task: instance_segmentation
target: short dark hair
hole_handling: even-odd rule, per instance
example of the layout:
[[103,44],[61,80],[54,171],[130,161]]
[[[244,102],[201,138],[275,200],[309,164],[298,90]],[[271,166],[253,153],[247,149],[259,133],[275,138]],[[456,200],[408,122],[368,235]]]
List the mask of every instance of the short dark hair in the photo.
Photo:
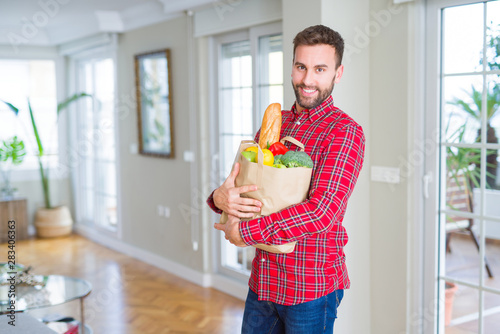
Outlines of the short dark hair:
[[311,46],[313,45],[324,44],[332,46],[335,50],[336,58],[336,64],[337,68],[341,65],[344,49],[344,41],[340,34],[330,28],[323,25],[314,25],[316,26],[311,26],[298,33],[295,37],[293,41],[294,47],[293,52],[294,58],[296,48],[301,45],[307,45]]

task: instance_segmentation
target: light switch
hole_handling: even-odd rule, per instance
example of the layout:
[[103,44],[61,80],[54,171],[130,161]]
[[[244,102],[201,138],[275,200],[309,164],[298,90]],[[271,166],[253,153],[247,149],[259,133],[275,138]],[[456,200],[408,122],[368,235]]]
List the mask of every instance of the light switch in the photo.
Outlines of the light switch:
[[192,151],[184,151],[183,154],[184,161],[189,162],[194,162],[195,158],[194,156],[194,152]]
[[376,166],[372,166],[371,169],[371,179],[372,181],[389,183],[399,183],[401,182],[400,177],[400,169],[398,168],[388,167]]

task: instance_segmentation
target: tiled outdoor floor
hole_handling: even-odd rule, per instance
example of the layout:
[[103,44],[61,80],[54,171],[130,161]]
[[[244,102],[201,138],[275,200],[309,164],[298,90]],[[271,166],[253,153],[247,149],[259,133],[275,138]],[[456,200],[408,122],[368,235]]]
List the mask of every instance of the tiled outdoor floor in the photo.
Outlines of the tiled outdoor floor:
[[[451,253],[446,254],[446,266],[447,276],[449,276],[476,284],[479,284],[479,254],[477,249],[471,238],[467,235],[453,235],[450,243]],[[453,310],[452,322],[446,329],[446,334],[467,334],[478,333],[479,323],[477,315],[479,308],[479,293],[474,289],[464,286],[459,286],[455,299]],[[485,293],[484,298],[485,311],[493,313],[484,317],[483,328],[483,334],[496,334],[500,333],[500,295],[491,293]],[[484,277],[486,286],[500,290],[500,241],[487,242],[486,247],[486,256],[493,274],[493,278],[488,277],[485,269],[483,268]]]

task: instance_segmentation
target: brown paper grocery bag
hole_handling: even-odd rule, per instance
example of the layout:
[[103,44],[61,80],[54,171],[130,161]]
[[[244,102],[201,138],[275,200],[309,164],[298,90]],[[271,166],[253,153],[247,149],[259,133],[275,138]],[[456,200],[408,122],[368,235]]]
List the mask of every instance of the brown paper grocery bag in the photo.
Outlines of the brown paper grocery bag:
[[[257,191],[242,194],[242,196],[256,199],[262,202],[263,205],[260,213],[256,213],[252,219],[265,216],[306,200],[308,195],[312,173],[312,169],[303,167],[289,168],[284,169],[263,165],[263,153],[258,144],[253,141],[247,140],[242,140],[235,161],[240,163],[240,171],[234,183],[237,187],[245,185],[257,185],[258,189]],[[288,244],[276,245],[271,245],[259,244],[253,246],[272,253],[288,253],[293,252],[296,242],[286,243]],[[240,153],[252,146],[258,147],[258,163],[251,162],[244,158]],[[304,152],[304,145],[298,141],[291,137],[284,137],[281,142],[289,141],[300,147]],[[228,217],[226,213],[223,213],[219,223],[225,223]]]

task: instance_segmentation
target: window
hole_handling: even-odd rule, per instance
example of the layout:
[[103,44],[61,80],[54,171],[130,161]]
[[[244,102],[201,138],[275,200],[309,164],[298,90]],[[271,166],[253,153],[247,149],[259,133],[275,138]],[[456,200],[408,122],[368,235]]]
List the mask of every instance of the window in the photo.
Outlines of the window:
[[[438,171],[439,181],[437,204],[434,216],[437,222],[434,232],[438,236],[437,251],[437,277],[440,308],[436,320],[438,333],[452,333],[465,332],[485,334],[498,331],[500,312],[500,265],[498,261],[500,234],[500,168],[499,144],[500,124],[500,1],[489,1],[469,4],[465,1],[448,1],[442,0],[428,5],[429,22],[436,25],[429,28],[429,41],[436,41],[435,45],[441,50],[440,59],[430,59],[428,66],[436,69],[429,72],[429,78],[439,78],[437,83],[430,82],[429,99],[436,101],[428,112],[428,117],[437,119],[434,129],[426,129],[431,133],[440,133],[439,144],[440,149],[433,168]],[[453,300],[447,298],[454,295]]]
[[[221,184],[229,174],[233,164],[235,155],[241,140],[253,139],[260,126],[264,112],[268,105],[275,102],[283,104],[283,67],[282,36],[279,30],[279,25],[267,25],[239,33],[225,35],[217,38],[218,72],[218,133],[215,133],[220,158],[218,168]],[[245,277],[249,275],[255,250],[253,247],[239,248],[228,243],[225,239],[218,236],[219,253],[220,257],[219,269],[224,272],[234,274],[239,277]]]
[[27,155],[23,163],[16,168],[23,169],[38,169],[37,155],[38,149],[34,136],[27,102],[29,98],[46,156],[49,166],[56,167],[58,162],[58,144],[57,111],[55,67],[55,62],[51,60],[0,60],[0,100],[11,103],[20,110],[17,116],[3,104],[0,104],[0,141],[16,136],[26,143]]
[[94,99],[84,99],[81,103],[82,112],[73,119],[76,123],[76,141],[71,146],[79,152],[79,157],[76,164],[75,182],[77,191],[75,195],[77,212],[77,220],[79,224],[100,228],[113,232],[117,231],[117,189],[115,127],[114,101],[115,97],[114,72],[114,63],[112,58],[82,60],[77,63],[77,84],[78,90],[93,95]]

